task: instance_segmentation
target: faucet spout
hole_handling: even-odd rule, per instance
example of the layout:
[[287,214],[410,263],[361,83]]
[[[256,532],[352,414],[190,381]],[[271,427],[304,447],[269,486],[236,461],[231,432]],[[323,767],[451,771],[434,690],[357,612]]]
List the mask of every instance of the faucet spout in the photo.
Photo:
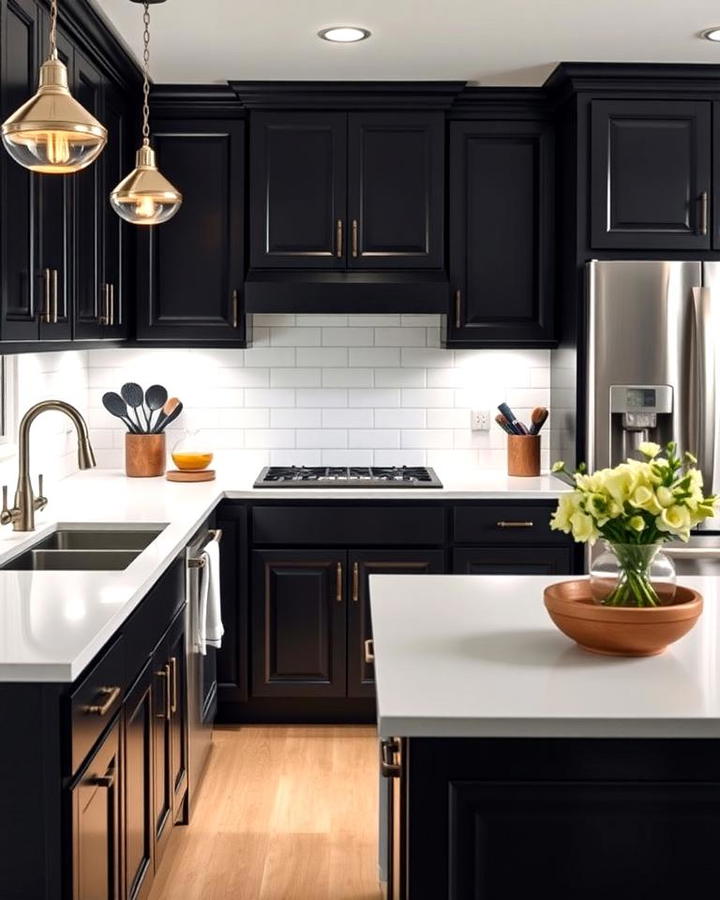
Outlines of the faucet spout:
[[15,531],[31,531],[35,529],[34,516],[35,510],[44,508],[47,502],[46,497],[34,497],[29,470],[30,427],[35,419],[43,412],[51,410],[65,413],[74,424],[78,441],[78,464],[80,469],[88,469],[94,467],[96,463],[85,420],[78,410],[70,404],[59,400],[47,400],[34,405],[24,414],[19,427],[19,471],[14,508],[10,510],[3,510],[1,521],[5,524],[12,522]]

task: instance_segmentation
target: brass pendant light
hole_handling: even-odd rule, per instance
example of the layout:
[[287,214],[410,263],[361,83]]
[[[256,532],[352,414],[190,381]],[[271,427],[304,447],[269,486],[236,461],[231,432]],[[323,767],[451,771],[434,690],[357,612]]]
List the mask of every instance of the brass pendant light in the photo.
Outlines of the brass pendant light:
[[142,145],[136,155],[136,168],[117,185],[110,195],[111,205],[120,217],[132,224],[141,225],[156,225],[168,221],[178,210],[182,203],[182,195],[161,173],[157,168],[155,151],[150,147],[149,133],[149,59],[150,23],[149,2],[164,2],[164,0],[133,0],[133,2],[142,2],[144,7],[143,21],[144,25],[143,40],[144,47],[143,60],[143,106]]
[[70,94],[66,67],[58,57],[56,41],[57,19],[57,0],[51,0],[51,21],[49,38],[50,50],[49,57],[40,68],[38,92],[3,123],[1,131],[4,146],[14,160],[29,170],[45,174],[67,174],[79,171],[94,162],[106,145],[108,131]]

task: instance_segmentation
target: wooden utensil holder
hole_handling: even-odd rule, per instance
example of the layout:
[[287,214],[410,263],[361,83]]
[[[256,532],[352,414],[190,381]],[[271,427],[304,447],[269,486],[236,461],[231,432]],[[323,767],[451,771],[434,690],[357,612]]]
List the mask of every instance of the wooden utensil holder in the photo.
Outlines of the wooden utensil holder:
[[128,433],[125,437],[125,460],[126,476],[131,477],[154,477],[161,476],[165,473],[166,461],[166,437],[165,433],[157,434],[132,434]]
[[541,435],[508,435],[507,442],[507,468],[509,476],[532,477],[540,475]]

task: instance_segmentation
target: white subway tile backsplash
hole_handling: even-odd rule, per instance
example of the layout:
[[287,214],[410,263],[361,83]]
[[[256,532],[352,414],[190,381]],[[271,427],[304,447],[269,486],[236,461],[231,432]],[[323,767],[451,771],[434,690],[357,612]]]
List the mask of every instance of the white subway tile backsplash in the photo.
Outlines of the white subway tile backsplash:
[[[254,315],[254,345],[246,350],[229,349],[149,350],[132,348],[47,355],[25,363],[28,400],[70,368],[68,383],[79,391],[102,465],[122,465],[123,429],[100,407],[103,392],[118,388],[130,375],[144,385],[158,380],[185,401],[186,411],[169,435],[172,443],[185,428],[200,429],[219,451],[227,451],[239,465],[434,465],[439,470],[468,464],[500,469],[505,466],[506,436],[493,425],[490,432],[471,432],[470,409],[485,409],[494,414],[497,403],[505,399],[526,419],[534,406],[549,404],[549,351],[537,350],[446,350],[439,345],[443,319],[436,315],[341,315]],[[59,448],[63,470],[74,470],[74,444],[63,425],[48,418],[48,443]]]
[[355,327],[330,327],[323,329],[322,344],[325,346],[340,346],[344,347],[361,346],[371,346],[373,342],[373,329],[369,328]]
[[322,382],[324,387],[371,387],[373,384],[373,371],[370,369],[346,368],[327,368],[322,370]]
[[318,368],[273,368],[270,372],[270,383],[272,387],[320,387],[322,382],[322,370]]
[[339,409],[326,409],[322,410],[322,427],[327,428],[373,428],[373,410],[364,408],[360,409]]

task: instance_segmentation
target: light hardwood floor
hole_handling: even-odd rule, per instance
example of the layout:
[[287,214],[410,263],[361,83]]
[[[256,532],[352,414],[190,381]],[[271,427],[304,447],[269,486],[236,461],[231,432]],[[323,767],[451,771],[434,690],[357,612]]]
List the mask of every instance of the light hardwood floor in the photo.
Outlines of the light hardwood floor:
[[150,900],[315,900],[378,900],[381,896],[377,880],[377,800],[378,776],[376,729],[366,726],[224,726],[216,728],[213,751],[190,826],[177,828],[159,871]]

